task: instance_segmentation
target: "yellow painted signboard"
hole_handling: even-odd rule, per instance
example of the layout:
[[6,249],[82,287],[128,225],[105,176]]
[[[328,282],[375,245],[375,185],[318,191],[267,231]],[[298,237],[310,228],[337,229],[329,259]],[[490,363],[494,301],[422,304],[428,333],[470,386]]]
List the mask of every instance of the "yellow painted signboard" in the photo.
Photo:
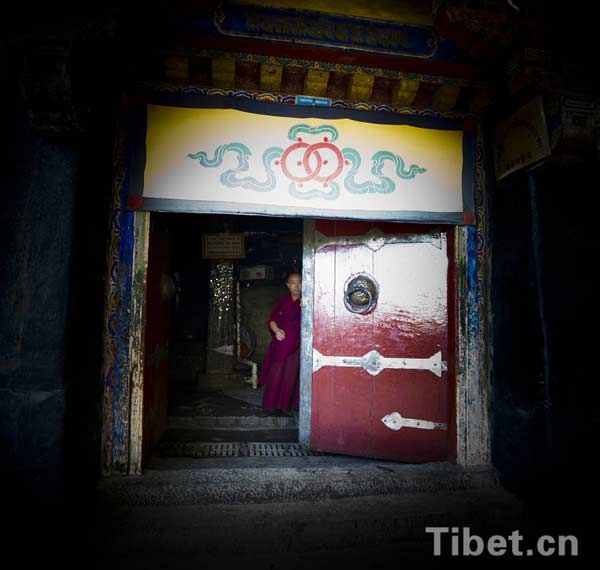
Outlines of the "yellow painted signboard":
[[301,109],[303,115],[320,114],[325,116],[290,116],[252,112],[231,108],[197,108],[147,104],[143,182],[137,208],[177,211],[205,211],[276,215],[453,222],[463,223],[472,212],[472,156],[462,124],[431,120],[422,127],[416,121],[401,123],[371,122],[338,116],[333,109]]
[[245,257],[245,241],[243,233],[217,233],[213,234],[202,234],[202,257],[206,259],[241,259]]
[[508,120],[504,121],[497,126],[495,134],[495,168],[497,181],[516,171],[539,162],[550,155],[551,151],[543,105],[541,97],[536,97],[513,114]]

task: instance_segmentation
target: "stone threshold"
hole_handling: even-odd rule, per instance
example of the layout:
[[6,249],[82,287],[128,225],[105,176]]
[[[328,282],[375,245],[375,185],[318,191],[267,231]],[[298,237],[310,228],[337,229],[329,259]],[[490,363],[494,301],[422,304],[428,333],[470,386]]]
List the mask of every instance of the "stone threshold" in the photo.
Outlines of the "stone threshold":
[[[259,467],[199,468],[208,459],[196,459],[197,466],[184,466],[168,459],[163,460],[162,468],[147,468],[141,477],[108,477],[99,483],[98,491],[105,500],[123,505],[151,505],[255,503],[278,501],[312,501],[321,499],[399,494],[429,493],[500,489],[495,471],[489,467],[467,468],[442,462],[417,465],[380,461],[350,464],[337,462],[334,455],[327,461],[314,465],[306,464],[301,467],[280,463]],[[324,457],[301,457],[288,460],[313,459],[324,460]]]
[[168,416],[167,429],[197,429],[208,428],[231,429],[298,429],[298,421],[297,416],[214,416],[194,415],[196,416]]

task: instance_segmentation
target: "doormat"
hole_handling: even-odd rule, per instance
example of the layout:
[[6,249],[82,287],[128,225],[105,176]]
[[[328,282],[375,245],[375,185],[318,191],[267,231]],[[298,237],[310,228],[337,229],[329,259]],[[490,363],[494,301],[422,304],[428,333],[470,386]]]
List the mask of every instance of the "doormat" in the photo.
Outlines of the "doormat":
[[327,455],[325,453],[311,450],[298,443],[239,442],[163,442],[159,448],[158,455],[162,457],[185,457],[204,458],[227,457],[298,457]]

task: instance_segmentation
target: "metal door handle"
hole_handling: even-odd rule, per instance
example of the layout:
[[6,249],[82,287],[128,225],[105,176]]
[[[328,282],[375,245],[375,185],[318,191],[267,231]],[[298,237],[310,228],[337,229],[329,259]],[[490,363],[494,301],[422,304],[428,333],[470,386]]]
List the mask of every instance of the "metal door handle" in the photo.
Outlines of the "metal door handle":
[[352,274],[347,280],[344,286],[344,290],[343,299],[346,309],[353,313],[362,314],[370,313],[374,308],[377,302],[378,292],[378,285],[374,278],[365,273]]
[[[372,294],[367,287],[360,285],[356,285],[345,292],[344,299],[344,303],[347,309],[355,313],[363,313],[368,311],[372,307],[374,299]],[[356,293],[362,293],[368,297],[366,303],[356,303],[352,296]]]

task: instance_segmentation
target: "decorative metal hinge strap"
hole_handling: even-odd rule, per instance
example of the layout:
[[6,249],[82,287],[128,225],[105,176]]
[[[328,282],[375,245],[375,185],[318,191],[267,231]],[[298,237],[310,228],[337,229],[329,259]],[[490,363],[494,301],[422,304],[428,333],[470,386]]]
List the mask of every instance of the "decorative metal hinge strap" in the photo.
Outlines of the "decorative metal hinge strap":
[[387,234],[383,232],[378,228],[373,228],[364,235],[350,236],[327,236],[317,231],[315,232],[316,244],[316,251],[328,246],[335,245],[347,246],[352,245],[365,245],[373,251],[377,251],[387,244],[410,243],[429,243],[440,250],[445,248],[446,235],[441,233],[425,234]]
[[439,377],[442,377],[442,372],[447,371],[447,363],[441,359],[441,351],[428,358],[389,358],[383,356],[375,350],[370,351],[361,357],[343,356],[330,356],[321,354],[317,349],[313,349],[313,372],[317,371],[324,366],[353,367],[361,367],[374,377],[386,368],[393,369],[429,370]]
[[411,419],[402,417],[400,413],[395,411],[389,414],[388,414],[381,419],[385,426],[392,430],[397,431],[404,427],[411,427],[421,429],[441,429],[446,430],[448,424],[418,419]]

